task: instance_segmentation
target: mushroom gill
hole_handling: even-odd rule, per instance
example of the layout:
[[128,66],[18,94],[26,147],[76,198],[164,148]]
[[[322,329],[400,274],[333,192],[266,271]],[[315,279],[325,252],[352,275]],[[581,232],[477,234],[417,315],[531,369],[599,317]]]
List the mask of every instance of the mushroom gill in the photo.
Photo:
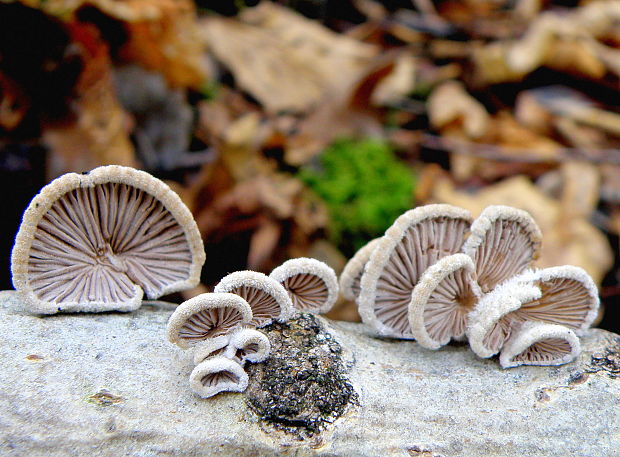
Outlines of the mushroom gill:
[[272,271],[270,277],[279,282],[289,294],[294,308],[300,311],[320,314],[328,312],[335,302],[338,296],[338,283],[336,275],[332,268],[326,264],[315,259],[307,258],[296,258],[287,261]]
[[358,300],[360,314],[364,322],[372,327],[381,335],[402,338],[412,338],[408,316],[408,309],[412,293],[423,273],[440,259],[460,251],[472,218],[467,210],[447,205],[438,205],[420,206],[401,215],[387,231],[384,237],[380,239],[370,256],[361,279],[361,289]]
[[195,345],[205,340],[223,335],[240,326],[249,324],[252,318],[252,312],[248,303],[239,296],[228,293],[208,293],[199,295],[181,304],[170,317],[167,329],[169,341],[185,349],[191,344]]
[[600,302],[597,289],[591,277],[580,267],[569,265],[561,266],[529,271],[515,278],[519,282],[530,282],[541,289],[541,298],[523,303],[521,307],[514,312],[515,318],[524,321],[538,321],[563,325],[574,330],[580,337],[596,318]]
[[581,349],[579,339],[572,330],[560,325],[546,324],[539,322],[528,322],[521,327],[506,343],[500,355],[500,363],[503,368],[515,367],[521,365],[559,365],[567,363],[575,359],[579,354]]
[[463,252],[471,256],[476,266],[477,280],[483,293],[490,292],[494,287],[515,275],[523,273],[539,255],[542,235],[533,218],[525,211],[510,207],[497,205],[485,208],[479,217],[471,224],[471,233],[463,246]]
[[453,338],[459,338],[465,335],[468,316],[481,294],[478,286],[473,277],[474,266],[471,258],[463,254],[455,254],[439,260],[425,271],[412,293],[409,309],[409,320],[412,334],[421,346],[431,349],[437,349],[446,344]]
[[247,361],[253,363],[257,363],[266,360],[269,355],[271,347],[268,337],[264,334],[257,330],[244,328],[236,331],[232,334],[230,342],[226,352],[226,357],[240,361],[241,365]]
[[242,392],[247,388],[248,382],[248,376],[239,363],[222,356],[218,356],[205,360],[196,366],[190,375],[190,386],[194,392],[203,398],[208,398],[225,391]]
[[167,185],[146,173],[126,167],[107,166],[98,168],[85,175],[70,173],[59,178],[48,185],[35,197],[26,211],[16,240],[12,258],[13,281],[16,289],[23,294],[33,310],[37,312],[127,310],[139,307],[143,290],[148,298],[156,298],[162,295],[194,286],[199,281],[199,273],[204,261],[204,252],[198,229],[189,212],[180,199]]
[[523,320],[517,312],[524,303],[535,301],[541,297],[541,290],[533,284],[520,282],[514,278],[498,286],[481,298],[468,317],[467,337],[471,348],[479,357],[488,358],[498,353],[503,347],[505,342],[516,328],[522,324]]
[[287,320],[294,312],[293,304],[287,292],[282,285],[273,279],[261,273],[250,271],[239,271],[228,275],[221,280],[214,288],[214,292],[226,292],[233,293],[240,296],[246,300],[252,309],[253,317],[251,324],[257,327],[263,327],[269,324],[274,320],[283,321]]

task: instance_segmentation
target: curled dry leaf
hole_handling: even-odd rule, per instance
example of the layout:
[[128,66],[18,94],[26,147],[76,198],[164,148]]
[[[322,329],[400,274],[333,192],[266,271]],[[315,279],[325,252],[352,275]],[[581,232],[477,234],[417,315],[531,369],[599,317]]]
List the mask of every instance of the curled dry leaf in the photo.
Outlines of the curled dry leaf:
[[275,320],[283,322],[289,319],[294,312],[293,304],[285,288],[277,281],[261,273],[252,271],[239,271],[230,274],[223,278],[214,288],[214,292],[219,293],[233,293],[241,297],[246,300],[252,309],[253,316],[251,324],[258,327],[263,327],[270,324]]
[[147,173],[127,167],[113,165],[97,168],[86,174],[69,173],[55,180],[41,190],[26,210],[13,249],[11,265],[14,285],[32,312],[50,314],[63,311],[82,311],[133,310],[140,306],[143,292],[150,298],[156,298],[169,293],[190,288],[197,284],[205,256],[201,238],[191,214],[175,193],[165,184]]
[[579,339],[572,330],[562,326],[540,323],[527,323],[508,340],[500,355],[500,363],[503,368],[509,368],[521,365],[540,365],[544,366],[561,365],[572,361],[581,353],[581,347]]
[[204,20],[201,25],[204,42],[217,58],[230,69],[240,87],[252,94],[269,112],[290,111],[305,111],[317,104],[329,88],[349,82],[357,77],[377,51],[374,47],[333,32],[311,20],[271,2],[263,2],[258,7],[245,9],[239,16],[239,20],[211,17]]
[[238,392],[243,392],[247,387],[249,380],[248,376],[241,365],[235,361],[223,356],[219,356],[207,359],[196,366],[190,375],[190,385],[192,390],[202,398],[209,398],[220,393],[225,391]]
[[408,316],[408,307],[411,300],[411,294],[424,272],[441,258],[459,252],[469,228],[471,217],[468,211],[448,205],[427,205],[416,208],[405,213],[398,218],[376,245],[366,265],[361,281],[361,289],[358,300],[360,314],[363,321],[374,329],[381,335],[402,338],[412,338]]
[[467,93],[464,87],[460,82],[453,81],[449,81],[442,84],[434,90],[428,100],[428,113],[431,124],[434,128],[441,129],[453,123],[462,123],[465,135],[470,138],[479,138],[487,132],[490,117],[483,105]]

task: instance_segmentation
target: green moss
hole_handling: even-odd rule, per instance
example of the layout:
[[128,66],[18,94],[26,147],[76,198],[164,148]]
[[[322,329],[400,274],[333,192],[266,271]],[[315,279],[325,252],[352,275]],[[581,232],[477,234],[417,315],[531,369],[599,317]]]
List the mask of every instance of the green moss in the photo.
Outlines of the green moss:
[[396,158],[388,145],[384,142],[370,139],[362,140],[348,140],[344,139],[334,143],[323,152],[315,166],[302,169],[299,177],[320,196],[326,203],[330,213],[330,237],[345,253],[350,255],[368,241],[382,234],[399,215],[414,206],[413,191],[415,183],[415,175],[411,170]]

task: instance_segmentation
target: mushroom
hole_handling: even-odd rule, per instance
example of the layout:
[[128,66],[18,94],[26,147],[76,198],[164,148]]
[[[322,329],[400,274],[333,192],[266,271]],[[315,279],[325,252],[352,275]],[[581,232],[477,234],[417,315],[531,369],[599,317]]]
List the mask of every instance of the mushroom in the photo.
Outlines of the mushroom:
[[495,205],[485,208],[479,217],[471,224],[471,233],[463,246],[463,252],[471,256],[476,266],[477,280],[484,294],[491,291],[495,286],[515,275],[523,272],[538,258],[542,236],[540,230],[531,216],[526,211],[506,206]]
[[460,252],[471,221],[471,214],[466,210],[446,204],[437,204],[418,207],[400,216],[377,243],[366,265],[361,281],[361,289],[358,299],[359,311],[363,321],[377,331],[380,335],[401,338],[413,338],[409,323],[408,310],[412,292],[424,272],[432,265],[443,257]]
[[150,299],[196,286],[205,257],[201,236],[191,214],[178,196],[164,183],[145,172],[122,166],[112,165],[97,168],[86,174],[68,173],[51,182],[34,198],[25,212],[12,252],[12,281],[30,311],[50,315],[61,311],[99,312],[112,310],[127,311],[136,309],[140,306],[143,293]]
[[525,303],[537,300],[541,297],[541,290],[532,284],[525,284],[514,281],[507,281],[482,297],[468,317],[467,337],[471,348],[479,357],[488,358],[498,353],[502,348],[505,342],[510,336],[514,328],[521,322],[516,315],[511,315]]
[[408,315],[412,335],[420,345],[429,349],[437,349],[446,344],[453,338],[460,338],[465,335],[468,314],[472,311],[481,294],[479,287],[474,278],[474,265],[472,259],[464,254],[454,254],[440,259],[424,272],[412,292]]
[[249,305],[244,299],[237,295],[229,293],[205,293],[192,298],[182,303],[170,317],[167,328],[167,335],[170,342],[184,348],[197,345],[206,340],[227,334],[238,327],[249,324],[252,319],[252,311]]
[[364,272],[365,265],[369,259],[372,252],[379,242],[380,238],[377,238],[372,240],[358,250],[352,258],[346,264],[340,276],[339,284],[341,293],[346,300],[357,301],[361,288],[361,278]]
[[196,366],[190,375],[190,388],[197,394],[203,398],[209,398],[223,391],[242,392],[247,388],[249,380],[247,374],[241,365],[235,361],[223,356],[214,357],[206,359]]
[[563,325],[573,330],[577,336],[583,336],[585,332],[592,324],[598,313],[600,302],[597,288],[593,280],[584,269],[571,265],[566,265],[527,271],[514,278],[515,282],[532,283],[541,289],[541,297],[536,300],[525,302],[515,313],[521,320],[535,320],[553,324]]
[[280,283],[287,291],[295,308],[300,311],[320,314],[328,312],[335,302],[338,296],[338,282],[334,270],[326,264],[315,259],[302,257],[288,260],[271,272],[270,277]]
[[266,335],[256,330],[247,328],[243,328],[236,331],[231,335],[229,345],[227,346],[225,355],[229,358],[239,361],[242,365],[247,361],[251,363],[257,363],[266,360],[269,355],[271,347],[269,340]]
[[579,340],[576,334],[570,329],[561,325],[548,324],[537,322],[527,322],[506,343],[500,355],[500,363],[503,368],[515,367],[521,365],[562,365],[575,359],[580,353],[581,349]]
[[271,323],[274,319],[283,322],[289,319],[294,312],[293,304],[286,290],[279,282],[261,273],[252,271],[239,271],[228,275],[221,280],[214,288],[214,292],[229,292],[240,296],[246,300],[252,309],[253,317],[251,324],[257,327],[263,327]]
[[470,316],[470,326],[468,330],[468,338],[473,351],[481,357],[489,357],[499,351],[510,336],[511,332],[525,322],[534,321],[565,326],[571,329],[580,337],[588,329],[598,313],[599,299],[596,287],[591,277],[581,268],[569,265],[536,270],[529,270],[499,286],[480,301]]
[[225,334],[202,341],[194,347],[194,364],[196,365],[209,358],[225,355],[226,349],[230,342],[230,334]]

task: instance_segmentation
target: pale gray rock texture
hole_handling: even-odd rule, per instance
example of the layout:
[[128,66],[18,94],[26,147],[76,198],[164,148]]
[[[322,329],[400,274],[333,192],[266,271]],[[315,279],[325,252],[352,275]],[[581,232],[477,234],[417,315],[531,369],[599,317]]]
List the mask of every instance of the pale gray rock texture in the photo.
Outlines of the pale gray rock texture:
[[[590,330],[582,341],[584,351],[576,362],[560,367],[520,367],[503,371],[496,359],[479,359],[464,345],[450,345],[438,351],[425,350],[412,342],[369,338],[363,325],[333,322],[310,316],[269,329],[274,350],[271,364],[255,365],[250,372],[250,386],[245,394],[226,393],[204,401],[190,391],[188,378],[193,366],[191,353],[182,351],[166,341],[164,328],[175,305],[146,302],[136,313],[73,314],[38,317],[19,311],[19,298],[10,291],[0,293],[0,456],[235,456],[459,457],[496,456],[620,456],[620,336],[600,330]],[[286,391],[287,399],[272,395]],[[269,379],[272,372],[283,379]]]

